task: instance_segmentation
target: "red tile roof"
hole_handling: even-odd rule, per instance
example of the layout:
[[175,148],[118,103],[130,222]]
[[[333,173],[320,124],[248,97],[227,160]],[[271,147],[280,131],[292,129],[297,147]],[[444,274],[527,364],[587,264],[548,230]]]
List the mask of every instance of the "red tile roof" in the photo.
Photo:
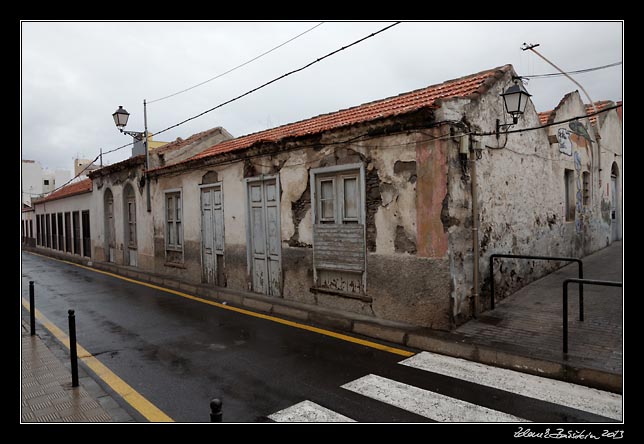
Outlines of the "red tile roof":
[[177,138],[177,140],[173,141],[153,150],[152,152],[159,154],[165,153],[190,145],[215,133],[219,131],[223,131],[221,127],[216,127],[211,129],[195,134],[186,139]]
[[[547,111],[538,113],[539,118],[542,125],[547,124],[554,110]],[[613,102],[607,100],[594,102],[596,107],[598,111],[600,111],[609,106],[612,106]],[[593,114],[594,110],[591,104],[584,104],[585,108],[586,114]],[[596,124],[597,120],[597,115],[588,117],[592,125]],[[621,107],[617,109],[618,114],[621,114]],[[621,105],[621,101],[617,103]]]
[[[612,105],[613,103],[614,102],[603,100],[605,101],[599,101],[595,102],[595,106],[598,112],[605,108]],[[593,106],[590,104],[585,104],[586,113],[591,115],[594,111]],[[596,124],[598,115],[594,115],[594,116],[589,117],[591,124]]]
[[541,125],[544,125],[548,123],[548,120],[553,111],[554,110],[549,110],[551,111],[539,112],[538,115]]
[[[259,142],[269,142],[274,143],[286,138],[299,137],[321,133],[328,130],[345,127],[378,119],[386,118],[419,110],[423,108],[438,108],[442,99],[461,98],[484,93],[493,82],[512,69],[511,64],[503,66],[406,93],[331,113],[288,124],[275,128],[243,136],[219,143],[176,165],[248,148]],[[167,168],[163,167],[156,170]]]
[[31,201],[33,205],[68,197],[75,195],[86,193],[92,191],[92,180],[88,178],[78,182],[73,183],[62,188],[41,199]]

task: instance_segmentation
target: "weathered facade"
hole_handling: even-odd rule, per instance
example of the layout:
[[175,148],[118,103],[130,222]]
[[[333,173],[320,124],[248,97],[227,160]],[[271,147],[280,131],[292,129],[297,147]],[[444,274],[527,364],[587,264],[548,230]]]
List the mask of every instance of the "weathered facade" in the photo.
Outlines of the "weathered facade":
[[[489,305],[489,255],[499,253],[581,257],[621,237],[621,120],[613,108],[591,119],[577,92],[567,95],[554,111],[539,116],[531,102],[517,124],[496,133],[497,120],[505,117],[500,94],[516,80],[512,66],[508,65],[433,86],[234,139],[220,127],[153,150],[147,179],[142,155],[93,172],[92,239],[95,260],[133,267],[190,284],[273,298],[391,321],[444,330],[452,329]],[[534,261],[503,261],[496,267],[496,297],[502,297],[555,268],[560,264]],[[601,153],[590,120],[599,125]],[[478,260],[479,282],[475,285],[475,256]],[[146,187],[150,187],[150,206],[148,211]]]
[[[494,252],[524,254],[581,256],[606,245],[606,224],[601,222],[600,199],[587,201],[588,212],[563,214],[566,201],[565,170],[574,169],[573,159],[562,158],[557,146],[549,143],[548,130],[540,128],[539,116],[531,104],[515,128],[526,131],[488,135],[504,112],[500,95],[512,82],[515,74],[510,65],[436,86],[224,142],[175,165],[153,170],[154,221],[155,271],[193,281],[220,286],[432,328],[448,329],[471,317],[473,308],[472,159],[477,163],[479,239],[479,311],[489,303],[489,274],[487,257]],[[497,274],[499,298],[551,270],[559,264],[535,261],[507,265]],[[562,118],[581,117],[580,124],[589,127],[581,101],[579,109],[572,109]],[[179,230],[172,235],[183,243],[169,246],[169,230],[177,230],[177,223],[168,222],[168,212],[181,221]],[[464,163],[459,152],[462,134],[467,134],[466,156],[470,161]],[[468,148],[477,141],[482,148],[478,153]],[[599,196],[597,173],[591,186]],[[584,231],[576,230],[579,218],[584,221]],[[621,151],[621,140],[612,149]],[[579,150],[585,165],[587,155]]]
[[34,212],[33,216],[36,241],[36,247],[48,251],[56,251],[61,255],[78,256],[88,258],[92,258],[92,232],[91,228],[92,218],[91,206],[93,197],[92,190],[92,183],[89,178],[66,186],[41,199],[32,201]]
[[[152,200],[148,203],[145,173],[145,155],[138,155],[90,173],[94,188],[92,204],[93,213],[97,215],[93,220],[93,248],[96,260],[134,267],[150,271],[155,271],[155,251],[150,229],[153,225]],[[179,139],[150,151],[150,166],[156,167],[183,160],[202,150],[204,145],[210,146],[232,137],[225,129],[218,127],[192,136],[185,140]]]

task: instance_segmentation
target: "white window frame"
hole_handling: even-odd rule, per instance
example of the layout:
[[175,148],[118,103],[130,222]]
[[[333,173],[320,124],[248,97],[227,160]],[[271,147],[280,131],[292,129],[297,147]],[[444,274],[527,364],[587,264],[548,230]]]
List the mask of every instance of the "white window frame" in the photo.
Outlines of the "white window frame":
[[[319,223],[325,223],[344,224],[347,222],[352,223],[365,224],[366,217],[365,210],[365,179],[364,166],[361,164],[350,164],[319,168],[310,169],[310,185],[312,192],[311,200],[312,204],[312,219],[314,224]],[[345,216],[344,183],[348,179],[356,179],[359,185],[358,192],[358,213],[357,218],[349,218]],[[332,222],[330,218],[327,218],[318,220],[317,214],[322,214],[322,200],[317,198],[321,193],[321,182],[331,180],[333,184],[333,207],[334,217]]]
[[[164,190],[164,220],[165,224],[164,229],[165,245],[166,251],[174,251],[183,253],[184,238],[183,237],[183,202],[182,189],[174,189]],[[175,199],[173,215],[173,220],[168,220],[168,197],[178,195],[180,204],[179,213],[179,219],[176,219],[177,212],[176,199]],[[170,243],[169,235],[170,231],[170,223],[172,224],[172,228],[179,242],[177,243]],[[177,223],[179,223],[179,227],[177,229]]]

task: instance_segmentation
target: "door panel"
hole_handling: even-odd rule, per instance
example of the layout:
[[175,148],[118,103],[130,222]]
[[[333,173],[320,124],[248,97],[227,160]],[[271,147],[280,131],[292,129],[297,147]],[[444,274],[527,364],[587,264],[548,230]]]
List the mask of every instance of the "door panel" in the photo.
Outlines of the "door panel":
[[215,187],[203,188],[201,192],[202,236],[202,263],[203,265],[202,276],[204,282],[221,286],[225,285],[223,270],[224,238],[224,224],[221,186]]
[[277,181],[273,179],[248,183],[249,189],[250,238],[250,254],[253,291],[260,293],[277,296],[281,295],[281,254],[279,216]]
[[618,222],[616,217],[617,203],[617,178],[613,176],[611,179],[611,235],[612,241],[616,241],[618,238]]

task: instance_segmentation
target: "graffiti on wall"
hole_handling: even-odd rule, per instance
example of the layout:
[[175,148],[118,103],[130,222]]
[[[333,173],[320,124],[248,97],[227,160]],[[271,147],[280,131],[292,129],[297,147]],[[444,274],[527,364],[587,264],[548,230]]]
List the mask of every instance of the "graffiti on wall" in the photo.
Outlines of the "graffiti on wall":
[[574,161],[574,165],[576,173],[576,199],[575,197],[576,205],[576,215],[575,220],[576,232],[580,234],[582,227],[583,206],[582,203],[582,183],[581,172],[581,157],[578,151],[575,151],[573,157]]
[[559,151],[565,155],[572,156],[572,142],[570,138],[571,131],[564,128],[559,128],[557,134],[557,138],[559,145]]
[[573,133],[585,139],[589,142],[593,142],[585,126],[580,122],[576,121],[573,121],[569,123],[569,127],[572,132]]

